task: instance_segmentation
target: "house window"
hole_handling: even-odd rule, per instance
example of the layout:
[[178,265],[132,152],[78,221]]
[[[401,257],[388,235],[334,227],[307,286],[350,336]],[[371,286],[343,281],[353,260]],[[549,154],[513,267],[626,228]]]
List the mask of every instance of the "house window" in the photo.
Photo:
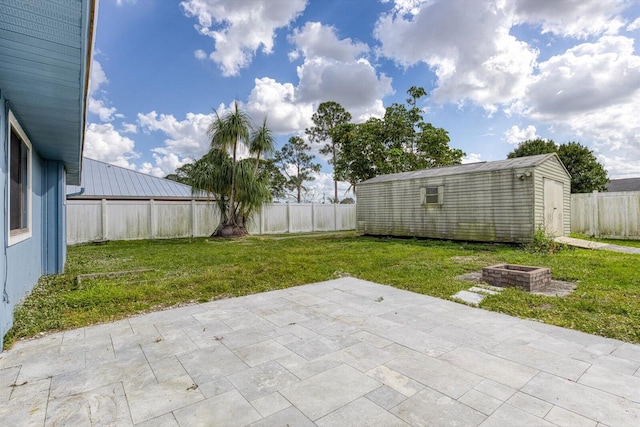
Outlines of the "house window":
[[443,204],[443,186],[433,186],[429,187],[421,187],[421,203],[424,205],[439,205]]
[[10,131],[9,134],[9,175],[10,179],[9,192],[9,246],[31,237],[31,187],[32,183],[31,174],[31,145],[26,135],[11,112],[9,114]]

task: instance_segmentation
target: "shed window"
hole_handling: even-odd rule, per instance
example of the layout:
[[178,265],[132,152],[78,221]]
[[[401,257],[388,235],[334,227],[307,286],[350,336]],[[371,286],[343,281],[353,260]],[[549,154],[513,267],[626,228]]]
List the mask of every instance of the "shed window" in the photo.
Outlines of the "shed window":
[[9,175],[10,179],[9,194],[9,244],[11,245],[31,237],[31,145],[24,132],[11,112],[9,114],[10,130],[9,153]]
[[429,187],[421,187],[421,203],[424,205],[441,205],[443,202],[443,186],[433,186]]

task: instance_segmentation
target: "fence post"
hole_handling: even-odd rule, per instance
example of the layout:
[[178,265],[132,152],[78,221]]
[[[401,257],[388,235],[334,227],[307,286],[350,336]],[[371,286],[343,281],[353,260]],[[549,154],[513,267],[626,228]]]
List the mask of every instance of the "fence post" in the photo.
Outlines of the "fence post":
[[332,231],[338,231],[337,214],[337,203],[335,203],[333,204],[334,210],[333,208],[334,217],[334,221],[333,225],[334,225],[333,229],[335,229]]
[[196,220],[197,222],[196,213],[196,203],[194,199],[191,199],[191,238],[194,238],[196,234]]
[[595,237],[599,237],[598,224],[598,191],[594,190],[592,193],[592,215],[591,220],[592,224],[591,231],[591,235]]
[[156,228],[156,223],[155,225],[156,217],[155,206],[154,199],[150,199],[149,202],[150,211],[149,209],[150,229],[149,228],[150,239],[154,239]]
[[290,221],[291,215],[291,203],[287,203],[287,214],[286,218],[287,222],[287,233],[291,233],[291,219]]
[[101,203],[101,230],[102,240],[107,240],[107,200],[102,198]]
[[315,232],[315,203],[312,202],[311,207],[311,231],[314,232]]
[[629,237],[629,224],[631,219],[629,216],[629,196],[625,195],[623,200],[624,212],[624,234],[623,238],[626,239],[630,238]]

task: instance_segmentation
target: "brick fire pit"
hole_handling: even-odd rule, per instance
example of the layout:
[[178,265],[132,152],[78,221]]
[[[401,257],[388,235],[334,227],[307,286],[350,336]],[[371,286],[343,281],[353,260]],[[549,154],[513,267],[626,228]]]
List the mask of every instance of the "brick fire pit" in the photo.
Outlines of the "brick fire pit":
[[493,265],[495,266],[485,267],[482,270],[482,280],[491,285],[501,287],[515,287],[522,288],[528,291],[539,291],[550,284],[551,280],[551,276],[550,269],[546,268],[507,264]]

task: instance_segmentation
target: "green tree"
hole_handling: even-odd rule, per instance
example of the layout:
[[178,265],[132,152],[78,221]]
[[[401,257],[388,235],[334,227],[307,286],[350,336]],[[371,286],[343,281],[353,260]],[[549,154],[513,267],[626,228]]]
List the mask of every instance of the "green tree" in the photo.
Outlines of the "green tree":
[[557,153],[572,177],[571,184],[571,193],[588,193],[594,191],[606,191],[606,185],[609,181],[606,169],[599,163],[591,150],[577,142],[570,142],[559,146]]
[[176,169],[175,173],[166,175],[165,179],[171,180],[177,182],[188,185],[189,181],[189,177],[193,168],[193,163],[187,163],[182,166]]
[[267,119],[265,117],[261,126],[252,132],[249,148],[250,153],[256,156],[256,170],[259,166],[262,154],[269,154],[273,152],[275,148],[275,141],[272,133],[267,124]]
[[511,152],[507,156],[507,158],[515,158],[557,152],[558,148],[557,144],[551,140],[539,139],[529,140],[519,143],[517,147]]
[[570,142],[558,145],[554,141],[550,140],[535,139],[522,142],[511,152],[507,156],[507,158],[512,158],[556,152],[564,165],[571,176],[571,193],[586,193],[594,191],[606,191],[606,185],[608,181],[607,172],[589,148],[577,142]]
[[[265,202],[271,200],[267,179],[258,170],[259,160],[257,156],[268,146],[255,135],[268,133],[265,120],[263,127],[254,132],[251,121],[235,101],[231,110],[222,116],[217,113],[208,130],[211,141],[211,150],[195,163],[189,181],[194,191],[203,190],[216,195],[218,205],[221,215],[221,223],[211,236],[232,237],[247,234],[246,223],[252,212],[260,209]],[[251,154],[257,157],[238,160],[238,152],[242,146],[248,147]]]
[[450,139],[447,131],[424,121],[422,111],[417,105],[419,99],[427,93],[422,87],[411,87],[408,91],[408,97],[405,104],[395,103],[386,108],[384,119],[372,118],[363,123],[357,124],[348,123],[336,126],[331,133],[333,139],[340,148],[341,154],[336,163],[336,175],[339,179],[349,182],[355,191],[357,183],[379,175],[456,164],[461,162],[464,152],[458,149],[452,149],[449,145]]
[[308,153],[311,148],[300,136],[292,136],[280,151],[276,153],[274,159],[280,166],[282,173],[285,177],[285,187],[289,190],[293,192],[298,203],[302,201],[302,194],[307,190],[304,184],[311,181],[316,180],[312,173],[318,173],[320,170],[320,165],[313,162],[315,156]]
[[273,199],[284,199],[286,196],[286,178],[283,174],[273,158],[268,159],[260,159],[259,162],[258,171],[259,179],[268,182],[269,190]]
[[314,126],[306,129],[305,132],[309,137],[310,141],[314,143],[325,143],[319,153],[330,156],[329,163],[334,166],[334,203],[338,203],[338,179],[335,172],[335,166],[340,156],[340,146],[336,144],[331,135],[332,129],[341,124],[351,121],[351,114],[344,109],[339,103],[331,101],[320,103],[317,110],[313,115],[312,120]]

